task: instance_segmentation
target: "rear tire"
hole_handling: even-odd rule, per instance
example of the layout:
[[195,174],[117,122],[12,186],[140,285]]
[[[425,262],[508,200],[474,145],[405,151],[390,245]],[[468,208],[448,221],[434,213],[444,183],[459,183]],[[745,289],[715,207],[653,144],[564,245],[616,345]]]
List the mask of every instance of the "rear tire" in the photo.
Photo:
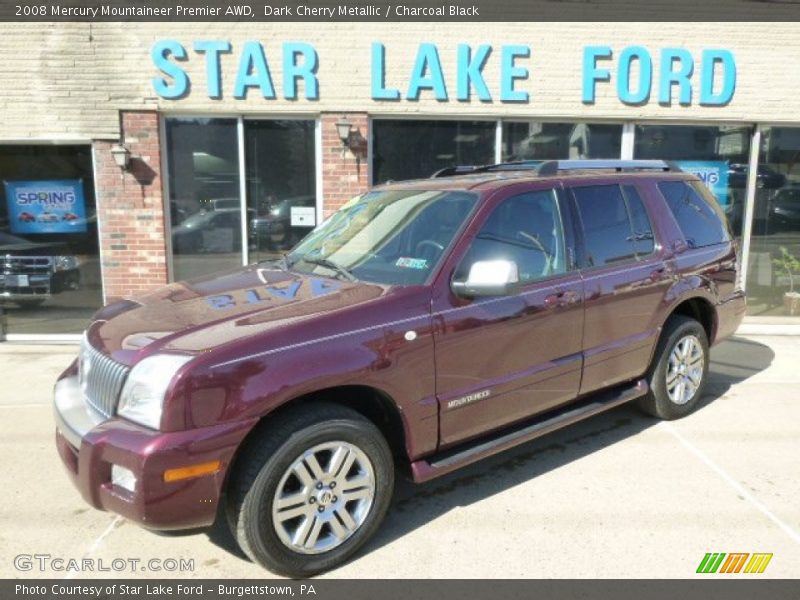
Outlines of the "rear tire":
[[673,420],[691,413],[697,406],[702,396],[707,380],[709,360],[709,347],[708,338],[704,328],[697,320],[681,315],[673,315],[667,322],[658,343],[652,364],[648,373],[649,393],[638,400],[639,406],[645,413],[664,420]]
[[357,412],[342,406],[324,403],[308,403],[275,417],[243,448],[230,479],[228,514],[231,529],[241,548],[253,561],[274,572],[292,577],[308,577],[335,567],[346,561],[375,533],[387,512],[393,492],[394,468],[391,451],[378,428]]

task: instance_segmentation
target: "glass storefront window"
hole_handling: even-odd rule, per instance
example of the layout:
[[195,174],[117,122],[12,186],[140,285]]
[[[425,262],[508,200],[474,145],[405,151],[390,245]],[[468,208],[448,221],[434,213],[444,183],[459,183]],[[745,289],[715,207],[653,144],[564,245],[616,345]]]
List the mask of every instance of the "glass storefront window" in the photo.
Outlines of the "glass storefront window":
[[751,127],[742,126],[681,125],[638,125],[635,131],[634,159],[656,159],[676,161],[681,168],[699,176],[714,194],[728,219],[735,237],[741,239],[746,192],[747,170],[750,149]]
[[212,118],[167,118],[166,123],[166,146],[169,180],[169,205],[171,226],[173,278],[177,280],[188,279],[242,264],[241,210],[239,180],[239,164],[236,120]]
[[748,314],[763,316],[800,316],[800,128],[780,127],[769,127],[762,130],[747,278]]
[[315,121],[307,120],[247,120],[244,125],[246,166],[249,240],[249,262],[255,262],[276,257],[289,250],[314,228],[316,221]]
[[373,152],[372,167],[372,178],[374,184],[400,180],[430,177],[436,171],[453,166],[490,164],[494,162],[496,127],[495,121],[403,120],[381,120],[372,121]]
[[91,147],[87,145],[0,146],[0,303],[6,318],[7,334],[63,334],[80,333],[86,326],[90,317],[102,304],[102,290]]
[[622,130],[622,124],[562,123],[555,123],[535,121],[503,122],[503,140],[502,161],[574,159],[620,159]]

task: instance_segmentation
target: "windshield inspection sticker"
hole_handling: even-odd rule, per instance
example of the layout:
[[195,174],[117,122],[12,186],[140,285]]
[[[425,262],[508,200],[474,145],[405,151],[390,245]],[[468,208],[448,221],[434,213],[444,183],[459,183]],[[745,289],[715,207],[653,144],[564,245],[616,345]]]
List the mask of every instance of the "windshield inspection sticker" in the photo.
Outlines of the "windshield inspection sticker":
[[422,269],[427,268],[427,259],[420,259],[405,257],[399,257],[396,262],[396,266],[403,268]]

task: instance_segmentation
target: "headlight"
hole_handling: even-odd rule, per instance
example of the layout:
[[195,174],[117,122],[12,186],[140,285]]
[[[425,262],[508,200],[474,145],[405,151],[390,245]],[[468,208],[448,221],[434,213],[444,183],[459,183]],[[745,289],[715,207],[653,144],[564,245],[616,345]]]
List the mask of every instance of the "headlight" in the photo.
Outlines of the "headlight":
[[150,428],[159,429],[165,394],[171,382],[178,370],[193,357],[189,356],[162,354],[147,357],[134,366],[129,375],[123,388],[119,404],[118,415]]
[[55,271],[60,271],[76,269],[78,268],[80,264],[78,258],[75,256],[55,256],[53,261]]

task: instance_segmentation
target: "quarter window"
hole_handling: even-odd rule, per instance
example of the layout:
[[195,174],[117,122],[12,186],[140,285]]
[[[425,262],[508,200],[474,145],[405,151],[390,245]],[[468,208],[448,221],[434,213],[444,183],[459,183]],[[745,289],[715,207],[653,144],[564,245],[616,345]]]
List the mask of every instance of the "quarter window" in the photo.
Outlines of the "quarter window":
[[566,272],[563,227],[554,190],[525,193],[506,199],[490,215],[475,238],[456,272],[456,279],[465,279],[472,264],[478,261],[497,260],[512,260],[517,264],[521,282],[526,283]]
[[690,248],[698,248],[728,241],[729,237],[724,218],[698,192],[695,188],[682,181],[659,182],[658,187],[664,197],[669,208],[676,220],[687,243]]
[[623,189],[632,225],[634,246],[637,256],[642,256],[650,254],[654,251],[655,244],[652,226],[642,200],[635,186],[631,185],[624,185]]
[[654,246],[652,227],[640,197],[633,186],[625,186],[625,195],[619,185],[575,187],[573,191],[583,227],[587,263],[590,268],[638,259],[653,252]]

